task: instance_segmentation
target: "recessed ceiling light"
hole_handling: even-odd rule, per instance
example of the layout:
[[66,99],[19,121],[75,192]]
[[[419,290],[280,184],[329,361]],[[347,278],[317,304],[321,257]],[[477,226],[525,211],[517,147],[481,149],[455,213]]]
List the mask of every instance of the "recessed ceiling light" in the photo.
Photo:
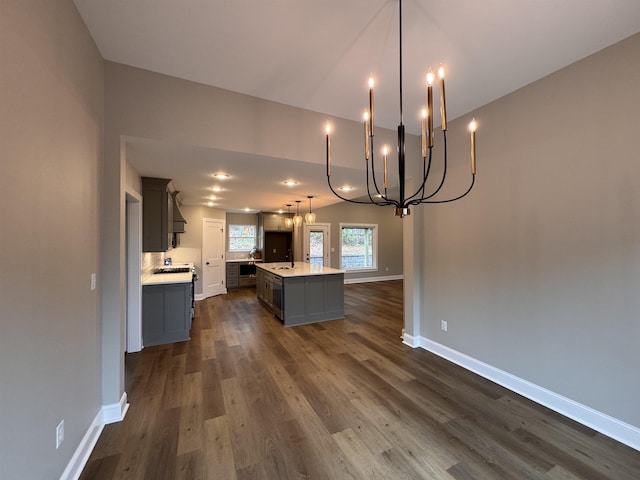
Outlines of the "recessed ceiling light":
[[208,199],[214,201],[214,200],[218,200],[221,198],[214,195],[211,196],[209,196]]
[[220,192],[224,190],[222,187],[217,186],[213,186],[212,188],[211,186],[211,190],[216,192]]
[[230,178],[230,175],[225,173],[220,172],[218,173],[214,173],[213,176],[215,178],[223,180],[226,179]]
[[353,187],[349,186],[341,186],[343,187],[339,187],[339,190],[345,191],[349,191],[353,190]]
[[249,207],[245,207],[244,210],[246,212],[251,212],[251,209]]
[[298,184],[298,182],[294,180],[287,180],[283,182],[284,185],[289,186],[294,186]]
[[206,205],[210,207],[214,206],[216,204],[213,202],[208,202]]

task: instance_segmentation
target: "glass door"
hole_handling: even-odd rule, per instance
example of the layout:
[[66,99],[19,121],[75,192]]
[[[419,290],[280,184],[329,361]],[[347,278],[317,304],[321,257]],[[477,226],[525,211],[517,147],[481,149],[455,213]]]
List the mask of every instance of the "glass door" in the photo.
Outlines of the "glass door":
[[330,267],[330,238],[329,234],[330,230],[330,224],[304,224],[304,261],[313,265],[324,266]]

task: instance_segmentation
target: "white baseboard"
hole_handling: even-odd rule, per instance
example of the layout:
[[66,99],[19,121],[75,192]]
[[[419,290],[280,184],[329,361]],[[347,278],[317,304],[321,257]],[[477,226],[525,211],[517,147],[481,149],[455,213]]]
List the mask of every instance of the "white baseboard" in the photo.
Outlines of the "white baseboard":
[[59,480],[77,480],[80,476],[94,448],[105,425],[123,420],[128,409],[127,396],[125,391],[118,403],[109,405],[104,405],[96,415],[61,476]]
[[388,276],[367,277],[357,278],[352,278],[346,279],[345,277],[344,284],[366,283],[371,282],[387,281],[394,280],[402,280],[404,275],[390,275]]
[[411,335],[410,335],[405,332],[402,337],[403,339],[403,343],[413,348],[416,348],[420,346],[417,340],[420,337],[415,337]]
[[102,431],[104,426],[102,422],[102,411],[99,411],[84,436],[75,452],[61,476],[59,480],[77,480],[80,476],[85,466]]
[[107,405],[103,405],[102,410],[102,420],[104,425],[108,424],[118,422],[123,420],[130,405],[127,402],[127,396],[126,392],[124,392],[119,402],[113,404]]
[[467,369],[529,399],[593,429],[634,449],[640,451],[640,428],[636,427],[568,398],[471,357],[429,339],[422,337],[415,338],[405,334],[403,343],[415,348],[420,347]]
[[196,294],[195,293],[194,298],[196,301],[200,301],[205,300],[205,298],[204,294]]

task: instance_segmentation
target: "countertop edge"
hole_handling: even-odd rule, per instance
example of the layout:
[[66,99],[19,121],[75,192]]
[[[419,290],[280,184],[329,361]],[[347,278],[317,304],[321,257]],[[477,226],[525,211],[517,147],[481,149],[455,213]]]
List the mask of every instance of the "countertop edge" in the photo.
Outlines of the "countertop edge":
[[[274,275],[284,278],[311,276],[338,275],[346,273],[344,270],[337,269],[330,267],[320,267],[311,265],[305,262],[294,262],[294,270],[288,269],[277,270],[273,266],[287,266],[289,262],[282,263],[278,262],[261,264],[256,264],[257,267]],[[296,271],[296,265],[298,268]]]
[[182,283],[191,283],[192,279],[192,273],[166,273],[164,274],[152,274],[143,278],[142,279],[142,286],[153,285],[173,284]]

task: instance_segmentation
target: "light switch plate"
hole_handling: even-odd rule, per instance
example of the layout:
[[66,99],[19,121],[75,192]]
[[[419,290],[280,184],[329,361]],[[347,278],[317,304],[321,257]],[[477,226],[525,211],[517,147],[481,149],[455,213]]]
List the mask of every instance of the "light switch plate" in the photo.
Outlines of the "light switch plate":
[[91,276],[90,284],[91,286],[91,291],[95,290],[96,288],[96,281],[97,283],[96,273],[92,273]]
[[61,445],[64,439],[64,420],[61,420],[59,424],[57,425],[56,430],[56,449],[58,449]]

